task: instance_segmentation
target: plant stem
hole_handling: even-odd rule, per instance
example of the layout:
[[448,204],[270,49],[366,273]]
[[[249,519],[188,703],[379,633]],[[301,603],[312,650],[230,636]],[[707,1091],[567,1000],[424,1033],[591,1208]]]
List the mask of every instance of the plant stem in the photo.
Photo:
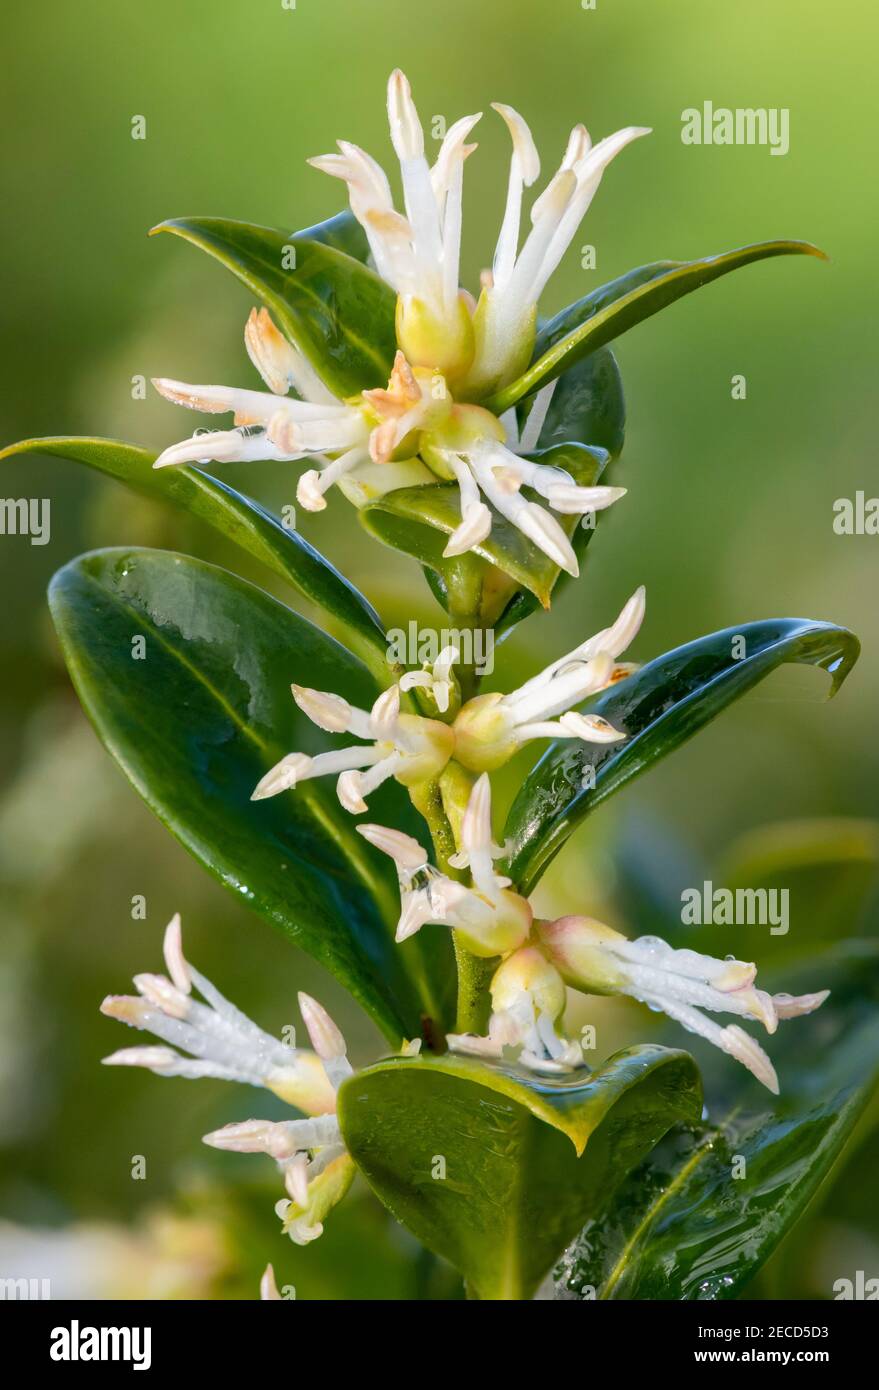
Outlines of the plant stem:
[[458,971],[458,992],[456,1026],[456,1032],[482,1035],[486,1032],[490,1013],[490,1000],[489,985],[498,963],[498,957],[484,958],[475,956],[456,940],[454,944]]

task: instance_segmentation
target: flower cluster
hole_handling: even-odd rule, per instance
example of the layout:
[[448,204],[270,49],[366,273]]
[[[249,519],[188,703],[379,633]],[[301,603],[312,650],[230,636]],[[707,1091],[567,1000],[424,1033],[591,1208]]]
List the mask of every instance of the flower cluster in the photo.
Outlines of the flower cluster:
[[[483,547],[500,516],[559,568],[576,576],[579,562],[562,518],[579,517],[615,504],[624,488],[580,485],[567,471],[536,459],[555,384],[538,391],[526,416],[492,413],[492,399],[527,367],[535,348],[538,299],[573,238],[611,159],[647,130],[629,126],[594,145],[582,124],[572,130],[559,167],[531,207],[529,234],[521,236],[524,191],[538,180],[541,163],[527,123],[513,107],[495,105],[513,140],[506,202],[491,268],[483,273],[478,301],[460,286],[463,175],[478,114],[453,123],[431,165],[408,81],[396,70],[387,87],[390,132],[402,179],[404,211],[396,209],[386,173],[368,153],[348,141],[310,163],[346,184],[352,213],[365,232],[374,269],[395,294],[396,353],[389,377],[340,400],[311,361],[281,333],[266,308],[252,311],[245,327],[245,346],[265,391],[157,379],[153,385],[172,403],[233,418],[229,429],[197,433],[161,453],[154,466],[254,460],[309,461],[296,490],[304,509],[321,511],[334,484],[358,506],[405,485],[455,484],[460,506],[443,554],[450,558]],[[344,811],[361,816],[372,793],[391,778],[410,790],[416,807],[440,806],[456,850],[435,862],[417,837],[378,823],[359,823],[357,832],[396,866],[400,893],[399,944],[425,928],[450,929],[460,951],[489,962],[491,1013],[484,1033],[448,1034],[449,1049],[480,1058],[510,1060],[549,1076],[585,1066],[582,1047],[563,1027],[568,990],[633,998],[721,1048],[775,1093],[779,1082],[768,1055],[738,1021],[721,1025],[712,1014],[757,1022],[772,1035],[780,1022],[819,1008],[828,991],[795,997],[758,988],[754,963],[712,957],[647,936],[632,940],[585,914],[543,920],[509,875],[493,831],[491,776],[534,739],[574,740],[593,745],[621,743],[628,733],[582,705],[637,669],[621,659],[638,635],[645,613],[645,591],[640,586],[611,623],[511,692],[471,693],[453,645],[422,670],[407,671],[365,710],[333,692],[292,685],[296,706],[322,731],[354,740],[314,755],[293,750],[265,773],[251,794],[255,803],[293,790],[305,780],[332,775]],[[323,1219],[349,1188],[355,1171],[337,1120],[337,1090],[352,1072],[342,1035],[322,1007],[304,993],[298,998],[311,1048],[290,1047],[259,1029],[185,959],[178,916],[165,930],[166,975],[138,974],[135,996],[111,996],[102,1004],[104,1014],[155,1035],[160,1043],[121,1050],[104,1059],[110,1065],[140,1065],[164,1076],[231,1079],[268,1089],[298,1112],[289,1120],[248,1119],[204,1136],[214,1148],[268,1154],[280,1169],[287,1195],[276,1207],[286,1233],[301,1245],[321,1235]],[[271,1264],[260,1285],[266,1300],[280,1298]],[[403,1054],[416,1055],[421,1043],[402,1043]]]
[[[104,1059],[106,1065],[142,1066],[160,1075],[194,1079],[207,1077],[242,1082],[269,1090],[305,1117],[279,1122],[254,1119],[229,1125],[204,1137],[204,1142],[219,1149],[266,1153],[278,1163],[288,1195],[276,1207],[285,1231],[296,1244],[305,1244],[322,1234],[322,1218],[347,1192],[355,1171],[344,1145],[335,1113],[337,1088],[352,1073],[343,1036],[319,1003],[302,992],[298,1002],[313,1049],[294,1048],[267,1034],[243,1014],[183,957],[180,917],[175,915],[165,931],[164,948],[167,976],[143,973],[134,977],[137,996],[108,996],[100,1007],[105,1015],[157,1036],[165,1045],[136,1046],[117,1051]],[[206,1002],[193,998],[193,985]]]
[[798,997],[769,994],[755,987],[756,965],[732,959],[720,960],[687,949],[675,950],[657,936],[633,940],[588,917],[570,915],[551,921],[536,920],[529,902],[513,890],[509,879],[497,874],[493,862],[503,854],[492,838],[489,778],[484,772],[473,786],[461,827],[462,850],[452,859],[453,867],[469,867],[473,886],[467,887],[430,866],[425,849],[409,835],[377,825],[358,826],[362,835],[394,859],[399,877],[402,904],[396,940],[402,941],[427,924],[446,924],[474,955],[502,958],[490,984],[492,1011],[487,1036],[449,1035],[451,1050],[495,1058],[513,1055],[523,1064],[541,1072],[565,1071],[584,1063],[580,1045],[560,1032],[566,1004],[566,985],[586,994],[624,994],[664,1013],[738,1060],[775,1094],[779,1083],[770,1059],[756,1041],[738,1025],[720,1026],[704,1014],[718,1012],[755,1020],[773,1034],[780,1020],[811,1012],[826,999],[828,991]]
[[476,146],[466,142],[480,115],[465,117],[450,127],[432,167],[427,161],[422,127],[405,76],[396,70],[387,87],[390,131],[403,182],[405,215],[395,210],[387,176],[373,158],[351,142],[339,141],[339,152],[311,160],[312,165],[346,182],[352,212],[365,230],[376,271],[397,292],[396,331],[399,348],[390,379],[347,400],[337,399],[305,356],[281,334],[266,308],[252,311],[245,329],[245,348],[268,390],[260,391],[155,379],[154,386],[167,400],[205,413],[234,415],[233,429],[201,432],[163,451],[154,466],[255,460],[312,461],[298,482],[297,500],[307,511],[324,509],[327,489],[338,483],[358,505],[406,483],[457,482],[462,520],[447,541],[445,556],[456,556],[478,547],[490,534],[495,513],[508,520],[560,568],[576,576],[579,562],[557,514],[582,516],[608,507],[625,494],[621,487],[578,485],[566,470],[531,460],[555,385],[540,391],[521,433],[513,411],[500,419],[479,403],[527,366],[534,345],[538,298],[572,240],[611,159],[647,129],[628,127],[593,146],[583,125],[573,128],[560,166],[532,208],[530,232],[519,249],[523,193],[539,176],[541,162],[526,122],[511,106],[495,105],[509,129],[513,146],[506,207],[491,270],[485,272],[479,302],[459,287],[463,163]]
[[391,776],[409,788],[437,778],[453,758],[470,772],[492,771],[502,766],[528,741],[546,738],[576,739],[596,744],[620,741],[626,736],[599,716],[581,714],[573,707],[631,673],[633,665],[617,661],[639,631],[645,609],[645,592],[642,586],[632,596],[613,625],[591,637],[508,696],[498,692],[475,696],[460,707],[451,723],[401,711],[401,691],[420,686],[435,701],[437,713],[448,712],[455,651],[447,648],[440,653],[431,671],[411,673],[382,693],[369,712],[358,709],[338,695],[293,685],[292,692],[298,707],[326,732],[349,733],[367,742],[312,757],[299,752],[289,753],[261,779],[253,794],[254,801],[271,797],[311,778],[338,773],[337,794],[342,806],[356,815],[367,810],[366,797]]
[[[358,825],[361,835],[395,861],[402,900],[396,940],[402,942],[428,924],[447,926],[474,956],[501,959],[491,983],[492,1015],[487,1036],[450,1035],[451,1049],[497,1058],[513,1049],[526,1066],[554,1072],[584,1063],[579,1045],[560,1033],[568,986],[590,994],[624,994],[664,1013],[740,1061],[772,1091],[779,1089],[776,1074],[765,1051],[737,1023],[721,1027],[705,1014],[720,1012],[761,1022],[771,1035],[781,1020],[810,1012],[823,1002],[828,992],[796,997],[769,994],[755,987],[756,965],[672,948],[656,936],[632,941],[589,917],[572,915],[551,922],[535,920],[531,905],[494,866],[505,852],[492,838],[490,773],[505,764],[525,741],[565,738],[600,744],[623,740],[626,735],[599,716],[580,713],[575,707],[594,693],[628,677],[635,668],[618,660],[637,635],[646,610],[643,586],[632,595],[613,624],[588,639],[509,695],[496,692],[476,696],[459,707],[450,703],[454,651],[444,650],[432,671],[406,677],[381,695],[369,714],[335,695],[294,686],[293,695],[301,710],[324,730],[354,735],[369,742],[316,756],[290,753],[260,780],[253,799],[273,796],[315,776],[338,772],[337,794],[342,805],[355,815],[367,810],[366,797],[390,776],[410,787],[437,779],[454,759],[473,786],[460,822],[459,847],[448,867],[469,872],[469,886],[431,865],[427,850],[411,835],[377,824]],[[417,686],[436,701],[437,711],[458,709],[449,722],[401,712],[401,689]]]

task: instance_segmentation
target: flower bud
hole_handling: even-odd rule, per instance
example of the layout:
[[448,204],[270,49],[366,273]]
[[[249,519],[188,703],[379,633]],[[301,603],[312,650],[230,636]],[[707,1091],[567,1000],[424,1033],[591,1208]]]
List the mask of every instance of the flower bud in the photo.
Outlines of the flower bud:
[[538,1014],[545,1014],[555,1022],[564,1012],[566,1000],[565,985],[558,971],[537,947],[525,946],[515,952],[500,966],[491,983],[492,1011],[497,1014],[515,1007],[523,995],[529,995]]
[[435,370],[454,384],[466,376],[474,358],[475,346],[472,316],[466,298],[460,294],[451,313],[443,316],[437,315],[423,299],[407,295],[400,295],[397,300],[396,317],[396,330],[399,347],[412,366]]
[[548,959],[554,964],[565,981],[576,988],[592,993],[614,993],[625,987],[626,975],[619,963],[606,948],[614,943],[627,943],[627,938],[596,920],[585,916],[569,915],[551,922],[541,921],[536,924],[537,937]]
[[499,691],[474,697],[459,712],[453,724],[455,739],[455,758],[473,772],[491,772],[504,765],[518,749],[514,721],[508,709],[501,704],[503,697]]

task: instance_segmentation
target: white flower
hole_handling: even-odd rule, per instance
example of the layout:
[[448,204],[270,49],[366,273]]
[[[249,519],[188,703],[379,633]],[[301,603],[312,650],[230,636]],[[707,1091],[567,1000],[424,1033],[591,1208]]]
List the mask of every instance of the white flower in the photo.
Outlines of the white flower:
[[[270,390],[266,392],[212,385],[194,385],[165,378],[154,378],[153,385],[166,400],[210,414],[234,413],[236,428],[224,431],[198,431],[191,437],[166,449],[155,461],[154,468],[195,463],[265,460],[290,461],[311,459],[320,466],[302,473],[297,488],[297,500],[307,511],[320,511],[327,505],[324,496],[329,487],[376,464],[387,464],[408,437],[450,409],[450,401],[438,392],[434,373],[412,371],[402,354],[398,352],[387,388],[366,391],[353,402],[340,402],[328,391],[302,355],[281,335],[266,309],[252,311],[244,331],[248,354]],[[292,386],[300,393],[301,400],[286,394]],[[412,440],[411,454],[417,452],[417,439]],[[389,473],[389,482],[400,485]]]
[[585,992],[628,995],[676,1020],[686,1029],[703,1037],[742,1063],[773,1093],[778,1094],[778,1079],[772,1063],[758,1043],[738,1025],[719,1026],[702,1011],[727,1013],[760,1021],[771,1035],[781,1020],[812,1012],[828,998],[829,990],[797,997],[784,994],[771,995],[754,987],[756,965],[732,959],[720,960],[686,949],[677,951],[659,937],[643,937],[633,941],[592,919],[570,915],[551,922],[536,923],[536,934],[542,949],[568,983]]
[[319,727],[330,732],[348,732],[372,742],[312,756],[299,753],[288,754],[262,778],[251,796],[254,801],[268,798],[294,787],[306,779],[338,773],[337,794],[343,807],[355,815],[367,810],[365,798],[391,776],[408,787],[440,775],[454,747],[454,736],[447,725],[420,716],[400,713],[400,692],[397,684],[389,688],[376,701],[370,712],[358,709],[338,695],[293,685],[293,695],[300,709]]
[[[103,1014],[153,1034],[171,1046],[145,1046],[123,1049],[104,1059],[107,1065],[139,1065],[163,1075],[191,1078],[214,1077],[267,1088],[289,1104],[314,1115],[334,1110],[336,1095],[320,1057],[312,1051],[292,1048],[263,1031],[221,995],[214,985],[183,958],[180,917],[176,914],[165,931],[164,952],[169,977],[144,973],[133,977],[138,996],[108,996],[100,1006]],[[191,996],[193,983],[207,1002],[202,1004]],[[184,1057],[175,1047],[191,1055]]]
[[473,355],[472,301],[458,287],[462,216],[463,163],[476,146],[467,144],[467,137],[481,115],[462,118],[447,133],[432,169],[426,160],[423,131],[406,77],[397,69],[388,83],[388,113],[392,143],[400,164],[406,216],[396,212],[387,176],[379,164],[358,146],[346,141],[337,142],[340,153],[312,158],[311,165],[347,183],[351,208],[365,231],[378,272],[398,293],[398,337],[405,350],[416,349],[412,360],[445,373],[467,367]]
[[[290,1198],[276,1203],[276,1209],[284,1224],[284,1230],[296,1244],[306,1244],[322,1235],[322,1219],[346,1192],[353,1178],[353,1165],[347,1153],[336,1117],[333,1113],[298,1120],[275,1122],[256,1119],[230,1124],[205,1136],[204,1142],[215,1148],[240,1152],[259,1152],[267,1154],[277,1162]],[[300,993],[298,997],[302,1015],[313,1046],[335,1091],[352,1072],[342,1035],[322,1006],[308,995]]]
[[[580,570],[575,551],[559,521],[544,507],[520,494],[525,486],[544,498],[552,510],[567,515],[581,515],[605,509],[624,496],[627,489],[607,486],[579,487],[569,473],[556,466],[534,462],[512,451],[504,441],[505,428],[498,419],[477,406],[460,406],[453,409],[449,427],[441,426],[423,441],[423,456],[431,466],[449,473],[458,483],[462,521],[450,537],[443,553],[446,558],[462,554],[483,542],[492,530],[492,515],[482,496],[544,554],[566,572],[576,577]],[[519,448],[524,447],[515,439],[511,440]]]
[[536,738],[576,738],[591,743],[610,743],[627,737],[599,716],[579,714],[572,706],[630,674],[634,668],[617,660],[638,634],[645,611],[645,589],[641,587],[634,593],[611,628],[600,631],[509,695],[494,692],[478,696],[464,705],[453,723],[456,759],[475,771],[496,769],[508,761],[522,744]]
[[537,304],[543,290],[570,245],[600,183],[605,167],[632,141],[651,132],[643,127],[626,127],[593,146],[586,128],[579,124],[572,130],[561,165],[531,209],[531,230],[519,250],[523,192],[536,181],[541,170],[539,157],[528,124],[512,107],[496,104],[494,108],[508,125],[513,143],[506,209],[490,274],[484,277],[483,291],[475,317],[477,351],[470,378],[470,388],[485,392],[496,387],[525,367],[533,338]]
[[260,1280],[260,1301],[278,1301],[282,1299],[282,1296],[278,1289],[276,1280],[272,1264],[268,1263],[264,1272]]
[[500,1060],[510,1050],[521,1065],[538,1072],[557,1073],[566,1072],[583,1065],[582,1049],[578,1043],[564,1039],[556,1031],[565,1007],[566,995],[564,982],[558,971],[538,948],[527,944],[518,949],[501,964],[491,982],[492,1011],[487,1036],[481,1037],[469,1034],[452,1034],[447,1037],[451,1051]]
[[463,382],[466,399],[479,399],[525,366],[533,344],[538,298],[571,242],[609,163],[628,143],[649,131],[632,126],[593,146],[582,124],[573,129],[561,166],[531,211],[532,230],[519,250],[523,192],[538,179],[540,160],[527,123],[511,106],[495,105],[512,135],[513,147],[505,211],[491,271],[483,277],[483,293],[474,315],[472,300],[459,286],[464,161],[477,147],[467,141],[482,113],[462,118],[450,127],[432,169],[426,160],[424,134],[406,77],[396,69],[388,83],[388,110],[391,138],[402,174],[405,216],[395,210],[389,182],[382,167],[358,146],[340,140],[339,152],[310,160],[315,167],[346,182],[352,211],[365,230],[378,273],[398,292],[398,340],[412,363],[434,367]]
[[[299,1244],[321,1235],[321,1217],[343,1196],[353,1177],[353,1166],[347,1154],[335,1114],[337,1089],[352,1072],[342,1035],[320,1004],[300,992],[300,1009],[314,1050],[292,1048],[267,1034],[230,1003],[183,956],[180,917],[176,914],[166,929],[164,947],[168,977],[143,973],[135,977],[138,997],[110,996],[101,1005],[104,1014],[151,1033],[191,1054],[188,1058],[170,1046],[147,1046],[124,1049],[104,1058],[105,1065],[141,1065],[163,1076],[222,1078],[264,1087],[309,1117],[285,1122],[251,1120],[227,1126],[204,1137],[206,1143],[216,1148],[267,1153],[277,1161],[292,1201],[283,1203],[284,1230]],[[202,1004],[192,998],[193,983],[208,1003]]]
[[428,924],[441,924],[451,927],[471,953],[484,957],[506,954],[520,945],[528,935],[533,915],[526,900],[510,890],[510,880],[495,873],[493,861],[503,853],[492,838],[490,783],[486,774],[474,783],[461,824],[461,850],[450,859],[452,867],[469,870],[473,886],[468,887],[431,866],[425,849],[412,836],[377,824],[358,825],[358,833],[393,859],[398,869],[401,897],[401,913],[395,938],[400,943]]
[[449,645],[441,650],[433,663],[425,662],[421,670],[408,672],[400,678],[399,687],[402,693],[417,688],[422,690],[433,702],[439,712],[444,714],[449,711],[452,696],[457,693],[457,684],[452,669],[461,656],[458,648]]

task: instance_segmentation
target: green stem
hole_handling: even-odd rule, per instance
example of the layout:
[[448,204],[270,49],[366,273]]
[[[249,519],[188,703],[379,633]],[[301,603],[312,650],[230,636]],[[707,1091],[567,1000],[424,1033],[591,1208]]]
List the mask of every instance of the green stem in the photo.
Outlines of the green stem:
[[456,1032],[482,1035],[486,1032],[491,1010],[489,986],[498,964],[498,957],[484,958],[476,956],[467,950],[456,938],[454,943],[458,973],[458,993],[456,1023]]

